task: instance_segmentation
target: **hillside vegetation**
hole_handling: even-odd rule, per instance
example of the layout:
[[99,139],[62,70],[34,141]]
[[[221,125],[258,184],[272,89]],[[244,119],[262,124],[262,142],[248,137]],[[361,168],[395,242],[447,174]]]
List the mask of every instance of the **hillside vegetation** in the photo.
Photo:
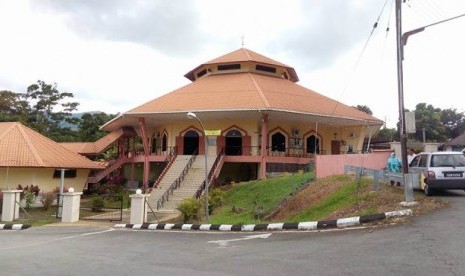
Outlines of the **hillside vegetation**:
[[[235,184],[226,189],[225,203],[222,207],[215,209],[209,223],[218,224],[249,224],[269,222],[287,222],[314,221],[372,214],[383,212],[406,209],[398,203],[405,200],[404,192],[401,187],[394,187],[385,184],[381,185],[379,191],[373,191],[373,180],[369,178],[363,178],[357,182],[353,176],[341,175],[315,180],[312,173],[287,175],[271,179]],[[414,196],[419,205],[411,208],[415,215],[448,206],[443,202],[434,198],[426,197],[421,193],[415,191]]]

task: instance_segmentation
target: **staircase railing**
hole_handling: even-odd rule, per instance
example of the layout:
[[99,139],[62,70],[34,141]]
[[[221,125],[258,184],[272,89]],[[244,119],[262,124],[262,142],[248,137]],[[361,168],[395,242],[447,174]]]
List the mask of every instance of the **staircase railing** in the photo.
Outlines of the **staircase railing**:
[[162,171],[159,175],[153,186],[153,188],[155,188],[159,185],[166,173],[169,169],[176,158],[177,156],[177,146],[176,146],[172,148],[167,156],[163,162],[161,166],[163,166]]
[[197,150],[191,157],[186,165],[180,175],[171,185],[164,193],[161,197],[157,202],[157,210],[163,207],[164,203],[169,200],[169,196],[173,195],[174,190],[178,189],[181,185],[181,184],[184,180],[185,176],[187,175],[190,168],[195,160],[197,156]]
[[[224,156],[225,152],[223,147],[220,152],[217,156],[208,174],[208,180],[211,180],[213,175],[214,174],[219,163]],[[195,198],[200,199],[200,198],[202,194],[205,189],[206,184],[206,180],[204,180],[196,192],[194,196]],[[209,187],[211,186],[212,182],[213,181],[209,181]]]
[[101,180],[112,172],[120,167],[125,163],[130,161],[131,158],[123,157],[122,157],[118,159],[113,163],[109,166],[104,169],[105,170],[100,171],[94,176],[88,178],[87,182],[90,183],[96,183]]

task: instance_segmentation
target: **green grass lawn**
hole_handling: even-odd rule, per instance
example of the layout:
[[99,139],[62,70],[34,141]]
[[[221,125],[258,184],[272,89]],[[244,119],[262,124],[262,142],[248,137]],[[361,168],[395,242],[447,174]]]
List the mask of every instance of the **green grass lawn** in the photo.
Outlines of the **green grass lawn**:
[[[367,195],[363,195],[362,197],[358,197],[357,189],[362,189],[366,187],[372,183],[371,179],[362,178],[360,182],[356,182],[351,178],[347,176],[341,176],[345,178],[339,180],[347,181],[347,185],[342,187],[314,206],[310,208],[305,209],[297,215],[288,219],[290,222],[313,221],[317,221],[323,218],[329,214],[343,208],[353,205],[358,201],[359,202],[364,200]],[[371,213],[370,209],[365,212]],[[376,210],[373,210],[373,213],[376,213]]]
[[[278,206],[285,199],[296,192],[302,187],[314,179],[314,173],[307,173],[303,174],[287,175],[270,179],[236,184],[225,194],[225,202],[223,206],[213,211],[213,215],[210,218],[210,223],[215,224],[220,224],[224,223],[233,224],[249,224],[264,222],[260,219],[254,218],[254,210],[263,209],[263,215],[267,215]],[[237,210],[234,213],[233,209]]]
[[[62,220],[56,218],[56,206],[50,206],[49,210],[44,210],[44,208],[40,207],[24,209],[20,209],[19,214],[19,218],[13,222],[9,222],[7,223],[19,224],[26,224],[34,226],[40,226],[52,223],[60,222]],[[8,222],[1,222],[6,223]]]

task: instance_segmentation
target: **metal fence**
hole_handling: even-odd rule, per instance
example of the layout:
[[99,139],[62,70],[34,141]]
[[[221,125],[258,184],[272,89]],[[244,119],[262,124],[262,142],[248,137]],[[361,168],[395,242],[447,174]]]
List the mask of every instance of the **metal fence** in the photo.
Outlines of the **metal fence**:
[[121,195],[82,195],[80,205],[80,219],[85,220],[99,220],[118,221],[122,221],[123,213],[123,209],[124,197]]
[[373,182],[373,189],[378,192],[379,188],[380,182],[389,183],[392,185],[403,186],[405,193],[406,201],[409,202],[413,201],[413,189],[420,189],[420,174],[408,174],[388,172],[383,170],[377,170],[354,166],[348,165],[344,167],[344,173],[347,174],[350,172],[354,173],[357,181],[362,176],[372,176],[374,181]]

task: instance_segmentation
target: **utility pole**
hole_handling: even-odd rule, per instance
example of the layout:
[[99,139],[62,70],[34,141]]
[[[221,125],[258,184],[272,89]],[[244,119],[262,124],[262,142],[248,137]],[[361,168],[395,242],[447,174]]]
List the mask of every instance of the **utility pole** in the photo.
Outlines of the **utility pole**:
[[[463,17],[465,17],[465,14],[461,14],[453,17],[426,25],[412,30],[402,34],[402,12],[401,5],[404,0],[396,0],[395,4],[396,18],[396,36],[397,46],[398,90],[398,94],[399,108],[400,136],[401,150],[403,173],[408,173],[407,156],[407,137],[405,119],[404,94],[403,87],[403,69],[404,47],[407,43],[408,38],[412,35],[422,32],[427,28],[433,26]],[[424,128],[423,130],[423,140],[425,140]]]
[[403,47],[404,45],[402,35],[402,13],[401,8],[402,0],[396,0],[395,10],[396,12],[396,30],[397,52],[397,65],[398,87],[399,116],[400,128],[399,130],[400,134],[401,153],[402,169],[403,173],[408,173],[407,156],[407,138],[405,118],[404,96],[403,85]]

